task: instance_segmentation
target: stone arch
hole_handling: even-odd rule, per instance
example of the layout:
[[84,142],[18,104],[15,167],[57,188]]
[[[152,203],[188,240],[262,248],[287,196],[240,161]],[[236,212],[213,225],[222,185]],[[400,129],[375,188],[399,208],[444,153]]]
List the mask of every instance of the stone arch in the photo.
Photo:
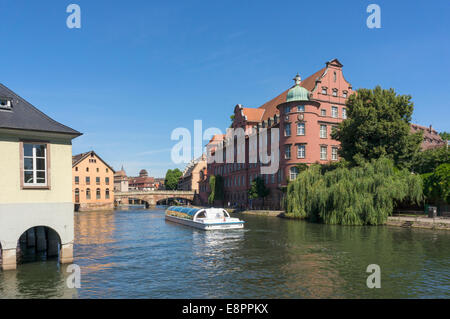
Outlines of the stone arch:
[[54,229],[48,226],[40,225],[38,226],[34,226],[24,231],[17,240],[16,259],[17,262],[35,261],[42,258],[49,259],[53,257],[58,258],[62,242],[59,233]]

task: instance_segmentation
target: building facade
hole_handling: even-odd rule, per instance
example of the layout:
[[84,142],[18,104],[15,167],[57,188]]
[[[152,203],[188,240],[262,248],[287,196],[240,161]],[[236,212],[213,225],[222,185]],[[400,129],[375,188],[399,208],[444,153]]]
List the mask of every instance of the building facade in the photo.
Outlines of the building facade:
[[206,162],[206,155],[202,155],[202,156],[192,161],[188,164],[183,172],[183,174],[180,178],[178,186],[178,190],[195,191],[198,195],[199,191],[199,183],[201,176],[206,168],[207,163]]
[[[224,183],[224,199],[223,204],[237,207],[264,208],[279,209],[283,194],[282,189],[287,186],[288,181],[296,178],[299,172],[297,165],[301,163],[308,164],[319,163],[323,164],[339,160],[338,154],[339,142],[332,139],[330,135],[333,128],[346,118],[346,109],[345,104],[348,98],[353,92],[352,86],[344,77],[342,69],[343,65],[336,59],[325,63],[325,67],[303,80],[297,74],[294,85],[258,108],[248,108],[238,104],[234,110],[234,117],[232,128],[244,131],[244,142],[239,143],[237,135],[215,135],[207,145],[208,164],[207,169],[207,178],[200,182],[200,196],[203,200],[211,192],[208,181],[211,175],[222,175]],[[272,149],[271,137],[273,128],[279,129],[279,138],[278,145],[274,145],[274,150],[278,153],[279,165],[274,173],[266,174],[261,174],[261,168],[267,165],[261,163],[259,156],[254,161],[251,154],[258,154],[262,150],[270,156],[276,156]],[[258,176],[264,179],[266,187],[271,190],[267,198],[254,200],[249,199],[247,194],[252,182]],[[234,158],[230,161],[226,159],[227,148],[234,147]],[[238,149],[242,149],[245,155],[243,161],[238,162]],[[223,156],[222,164],[211,159],[217,155]],[[267,140],[260,140],[262,131],[267,132]],[[256,147],[252,146],[251,140],[256,140]]]
[[153,177],[149,177],[148,174],[147,170],[143,169],[140,172],[138,177],[129,177],[128,182],[129,180],[129,189],[132,190],[141,190],[146,191],[155,189],[155,181]]
[[72,177],[73,201],[75,205],[75,210],[80,211],[103,210],[109,210],[114,208],[114,177],[115,171],[93,151],[87,152],[73,156],[72,161]]
[[70,263],[73,259],[74,224],[73,205],[71,193],[71,174],[72,140],[82,134],[77,131],[55,121],[0,83],[0,174],[2,182],[0,184],[0,239],[1,265],[4,270],[15,269],[17,264],[17,252],[22,251],[23,245],[40,253],[45,252],[47,257],[57,256],[61,263]]
[[123,165],[121,169],[114,174],[114,191],[119,192],[128,192],[129,188],[129,183],[127,175],[123,167]]

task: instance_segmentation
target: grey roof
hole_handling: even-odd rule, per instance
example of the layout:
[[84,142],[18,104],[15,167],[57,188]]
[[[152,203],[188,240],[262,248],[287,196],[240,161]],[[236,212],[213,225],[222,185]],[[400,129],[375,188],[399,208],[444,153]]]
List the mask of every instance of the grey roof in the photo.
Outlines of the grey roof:
[[0,110],[0,128],[26,130],[61,133],[74,135],[78,136],[83,134],[52,119],[2,84],[0,84],[0,98],[5,98],[12,101],[12,106],[11,110]]

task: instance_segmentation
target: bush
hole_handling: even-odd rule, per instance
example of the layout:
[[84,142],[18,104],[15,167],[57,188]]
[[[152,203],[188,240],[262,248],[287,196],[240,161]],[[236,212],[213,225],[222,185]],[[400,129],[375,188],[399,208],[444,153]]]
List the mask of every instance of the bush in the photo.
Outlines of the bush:
[[353,168],[339,167],[334,170],[322,173],[322,168],[318,165],[314,165],[299,175],[296,180],[291,182],[287,189],[286,208],[288,216],[308,219],[312,221],[321,222],[328,224],[357,225],[378,225],[383,224],[387,221],[387,217],[392,213],[396,201],[408,201],[418,203],[423,200],[422,180],[419,176],[412,174],[406,170],[399,170],[395,168],[392,160],[382,158]]

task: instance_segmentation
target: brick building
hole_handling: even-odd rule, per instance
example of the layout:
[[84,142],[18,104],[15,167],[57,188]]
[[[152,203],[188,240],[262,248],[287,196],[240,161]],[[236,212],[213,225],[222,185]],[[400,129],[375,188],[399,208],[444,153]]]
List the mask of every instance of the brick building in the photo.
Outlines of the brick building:
[[[215,135],[207,145],[208,157],[207,177],[199,182],[200,190],[200,197],[204,202],[210,192],[208,180],[211,175],[222,175],[224,182],[224,190],[225,196],[223,204],[232,206],[257,208],[268,207],[275,209],[280,208],[281,199],[283,195],[282,188],[286,186],[289,180],[295,179],[298,173],[297,164],[327,163],[338,160],[338,152],[339,142],[331,139],[330,135],[333,128],[346,118],[346,111],[345,104],[348,97],[353,93],[352,86],[344,77],[342,71],[343,65],[335,59],[325,63],[325,67],[303,80],[298,74],[294,79],[295,85],[280,94],[258,108],[250,108],[237,105],[234,110],[234,117],[232,128],[237,129],[241,128],[245,133],[245,143],[242,147],[245,151],[245,160],[242,164],[237,162],[237,150],[242,143],[237,143],[237,136],[221,135]],[[277,150],[279,157],[279,168],[275,173],[267,174],[261,174],[262,165],[259,156],[256,163],[250,162],[249,151],[258,153],[262,148],[267,150],[268,155],[272,155],[271,135],[273,128],[279,128],[279,144]],[[263,200],[249,200],[246,195],[252,181],[258,176],[262,177],[271,194]],[[216,156],[216,152],[221,151],[225,160],[228,145],[235,145],[234,160],[221,163],[212,162],[211,158]],[[261,130],[267,130],[267,142],[259,143],[256,150],[250,148],[250,137],[256,135],[259,140]]]

